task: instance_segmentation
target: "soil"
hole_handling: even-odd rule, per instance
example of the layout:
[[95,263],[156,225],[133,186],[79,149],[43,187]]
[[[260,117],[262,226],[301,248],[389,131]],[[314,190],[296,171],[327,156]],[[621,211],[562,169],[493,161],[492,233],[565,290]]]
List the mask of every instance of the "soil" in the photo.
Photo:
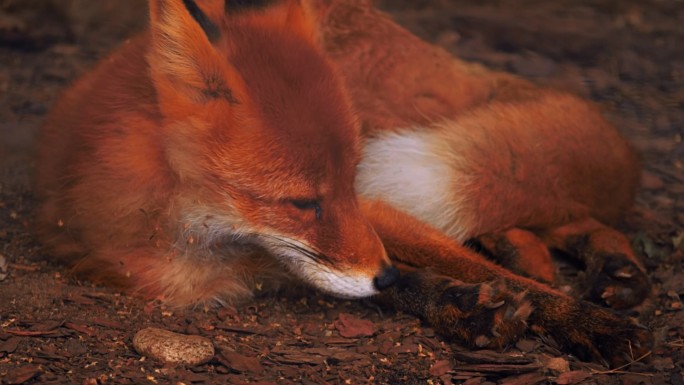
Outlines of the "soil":
[[[577,0],[541,1],[383,0],[379,4],[415,33],[463,57],[595,100],[643,155],[643,181],[635,208],[627,214],[621,228],[633,238],[635,250],[644,259],[654,286],[652,298],[629,315],[638,315],[655,333],[657,344],[651,355],[614,370],[567,356],[539,337],[530,337],[502,352],[472,351],[439,337],[415,318],[365,303],[335,299],[301,288],[285,294],[260,296],[248,304],[221,308],[175,309],[68,278],[63,268],[47,259],[30,230],[33,205],[31,186],[34,138],[42,121],[61,90],[131,32],[145,24],[146,10],[142,0],[0,0],[0,271],[0,384],[54,383],[59,384],[196,383],[265,384],[544,384],[684,384],[684,310],[684,140],[684,2],[678,0]],[[165,365],[137,354],[132,345],[133,334],[148,326],[210,338],[217,352],[209,362],[195,367]],[[569,284],[577,273],[566,267],[561,269]]]

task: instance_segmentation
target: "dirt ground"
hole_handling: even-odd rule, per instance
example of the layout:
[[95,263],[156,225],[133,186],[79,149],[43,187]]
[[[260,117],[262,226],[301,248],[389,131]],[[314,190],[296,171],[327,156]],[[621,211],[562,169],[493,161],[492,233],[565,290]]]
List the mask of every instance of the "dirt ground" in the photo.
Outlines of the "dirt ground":
[[[46,259],[30,230],[33,204],[31,186],[33,140],[44,117],[61,90],[124,37],[144,24],[146,9],[142,0],[0,0],[0,383],[109,384],[149,383],[310,384],[543,384],[684,384],[684,313],[681,306],[684,293],[684,49],[684,3],[680,0],[581,0],[539,1],[383,0],[380,4],[414,32],[468,60],[480,61],[490,67],[510,71],[545,85],[562,88],[595,100],[642,154],[644,173],[635,209],[628,213],[621,227],[632,237],[635,250],[644,259],[654,285],[653,297],[633,313],[654,331],[657,345],[651,356],[623,368],[612,370],[565,355],[538,337],[530,337],[503,352],[471,351],[441,338],[414,318],[365,303],[340,300],[299,289],[287,294],[263,296],[250,303],[230,308],[177,310],[67,278],[63,269]],[[140,355],[131,347],[134,332],[149,326],[210,338],[217,352],[209,363],[193,367],[163,365]],[[562,272],[569,278],[578,273],[566,268]]]

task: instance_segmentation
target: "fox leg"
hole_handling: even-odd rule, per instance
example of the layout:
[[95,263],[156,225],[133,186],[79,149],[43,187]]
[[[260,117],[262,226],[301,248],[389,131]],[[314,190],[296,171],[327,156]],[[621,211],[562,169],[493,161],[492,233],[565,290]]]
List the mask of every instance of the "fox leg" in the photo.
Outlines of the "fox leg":
[[517,274],[536,279],[543,282],[550,283],[554,282],[554,265],[547,245],[534,233],[523,229],[513,228],[506,231],[486,234],[474,238],[471,242],[493,261]]
[[591,301],[604,304],[619,309],[632,307],[642,302],[648,295],[650,291],[650,284],[644,267],[634,254],[628,239],[625,235],[589,217],[548,231],[541,235],[544,240],[550,248],[559,250],[580,259],[585,265],[587,287],[583,296]]
[[458,244],[430,226],[379,201],[362,202],[364,212],[373,225],[392,259],[405,273],[396,284],[381,295],[398,309],[421,317],[439,332],[447,337],[456,338],[474,347],[501,347],[515,340],[528,331],[554,338],[563,348],[577,354],[581,359],[596,360],[604,359],[615,365],[637,358],[647,353],[652,343],[652,335],[629,319],[617,315],[610,310],[574,299],[534,280],[518,276]]

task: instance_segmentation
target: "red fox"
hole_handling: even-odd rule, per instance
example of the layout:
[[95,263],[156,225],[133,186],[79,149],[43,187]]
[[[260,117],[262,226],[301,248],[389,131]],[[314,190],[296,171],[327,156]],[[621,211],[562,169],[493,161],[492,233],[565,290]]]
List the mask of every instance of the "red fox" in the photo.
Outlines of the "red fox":
[[[619,309],[640,303],[650,291],[647,276],[623,235],[607,226],[631,205],[638,178],[637,159],[628,145],[589,103],[568,94],[539,88],[522,79],[466,63],[415,37],[365,0],[284,0],[262,1],[212,0],[150,0],[150,29],[125,43],[62,96],[44,125],[39,151],[37,183],[39,233],[51,253],[91,279],[178,305],[239,300],[248,297],[256,287],[269,288],[296,279],[323,291],[346,298],[376,296],[401,310],[420,316],[443,334],[476,347],[501,348],[528,332],[553,335],[559,345],[583,358],[619,363],[647,353],[653,339],[647,330],[608,309],[568,296],[548,286],[553,280],[549,249],[559,249],[579,258],[587,268],[587,299]],[[466,242],[478,245],[480,253],[464,246]]]

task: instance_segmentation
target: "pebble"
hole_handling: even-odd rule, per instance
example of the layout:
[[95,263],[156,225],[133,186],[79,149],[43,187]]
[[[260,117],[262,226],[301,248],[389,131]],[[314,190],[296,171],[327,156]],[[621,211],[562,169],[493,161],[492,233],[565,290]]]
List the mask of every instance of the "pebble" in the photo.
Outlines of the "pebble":
[[133,339],[133,345],[136,351],[140,354],[168,364],[183,364],[191,366],[200,365],[207,362],[213,358],[215,353],[213,344],[209,339],[196,335],[186,335],[156,328],[146,328],[137,332]]
[[0,281],[3,281],[8,275],[8,262],[6,258],[1,254],[0,255]]

